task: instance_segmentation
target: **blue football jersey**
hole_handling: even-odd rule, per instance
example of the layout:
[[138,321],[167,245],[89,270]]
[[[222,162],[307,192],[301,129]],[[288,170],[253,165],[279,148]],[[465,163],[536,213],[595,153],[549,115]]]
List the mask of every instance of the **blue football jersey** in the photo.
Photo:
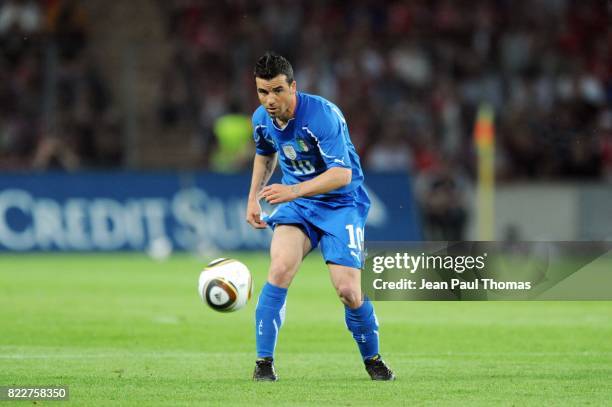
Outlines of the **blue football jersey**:
[[297,104],[294,116],[283,129],[279,128],[277,123],[270,116],[262,105],[254,113],[252,119],[257,154],[268,155],[278,152],[278,161],[283,174],[282,184],[292,185],[314,178],[333,166],[352,169],[352,182],[346,186],[309,198],[320,199],[349,195],[363,184],[363,174],[359,158],[350,139],[347,123],[339,108],[327,100],[318,96],[297,92]]

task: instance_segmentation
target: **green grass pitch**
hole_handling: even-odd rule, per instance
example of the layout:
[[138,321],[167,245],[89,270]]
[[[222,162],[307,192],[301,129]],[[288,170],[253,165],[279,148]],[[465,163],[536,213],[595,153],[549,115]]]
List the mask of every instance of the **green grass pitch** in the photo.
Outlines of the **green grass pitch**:
[[[244,310],[231,314],[218,314],[204,307],[197,294],[197,278],[203,262],[187,255],[179,255],[159,264],[141,255],[0,255],[0,385],[69,385],[70,402],[37,401],[37,405],[274,405],[569,405],[603,405],[612,403],[612,302],[377,302],[375,306],[381,325],[381,351],[398,376],[396,383],[370,382],[359,358],[357,348],[345,326],[342,306],[336,297],[319,253],[308,256],[289,293],[286,322],[279,337],[276,366],[281,380],[277,383],[255,383],[250,380],[254,362],[253,299]],[[256,296],[265,278],[269,259],[263,254],[234,253],[235,257],[246,263],[254,273]],[[13,404],[33,405],[31,401]]]

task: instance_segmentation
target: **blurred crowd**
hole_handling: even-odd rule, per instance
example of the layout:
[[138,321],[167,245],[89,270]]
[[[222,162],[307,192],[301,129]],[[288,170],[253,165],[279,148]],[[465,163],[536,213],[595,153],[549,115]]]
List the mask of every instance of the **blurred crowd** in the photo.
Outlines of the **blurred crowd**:
[[214,121],[236,103],[246,115],[256,106],[252,74],[253,62],[267,49],[275,50],[293,62],[299,89],[326,97],[338,104],[348,119],[352,138],[367,167],[379,170],[409,169],[415,172],[446,172],[448,167],[473,175],[475,159],[471,141],[475,112],[481,102],[488,102],[496,109],[497,175],[503,179],[600,178],[612,174],[612,11],[607,0],[442,0],[382,1],[378,0],[342,1],[246,1],[206,2],[191,0],[163,2],[168,20],[168,34],[175,45],[174,58],[166,74],[164,96],[160,102],[161,121],[167,124],[194,117],[204,137],[214,138]]
[[121,164],[122,149],[117,114],[112,108],[110,93],[88,51],[89,44],[87,15],[79,0],[0,0],[0,169],[58,169],[65,170],[101,166],[116,166]]
[[[605,0],[439,0],[383,1],[379,0],[335,1],[307,0],[202,2],[194,0],[164,2],[168,23],[167,33],[174,43],[174,58],[167,73],[165,97],[160,101],[161,121],[169,126],[173,121],[194,120],[205,140],[215,140],[215,121],[235,105],[247,116],[257,105],[252,74],[253,63],[265,50],[273,50],[287,57],[294,65],[298,89],[323,96],[335,102],[347,117],[352,139],[366,167],[378,171],[408,170],[417,176],[415,186],[428,239],[460,240],[464,235],[476,166],[473,132],[477,109],[485,102],[495,110],[496,176],[502,180],[612,179],[612,3]],[[248,159],[234,164],[248,169]],[[203,143],[210,152],[213,143]]]
[[[249,116],[257,104],[252,74],[253,63],[265,50],[275,50],[293,62],[299,89],[327,97],[338,105],[347,117],[352,138],[367,168],[383,171],[406,169],[426,178],[425,198],[433,191],[448,191],[474,177],[476,162],[472,139],[476,110],[485,101],[495,109],[497,178],[508,180],[612,179],[612,7],[607,0],[425,0],[396,1],[368,0],[343,1],[303,0],[157,0],[172,51],[157,85],[160,89],[156,114],[159,132],[188,127],[199,134],[201,152],[210,166],[226,160],[213,158],[218,147],[217,129],[244,128],[239,116]],[[88,16],[79,0],[0,0],[0,168],[77,168],[122,166],[124,153],[120,112],[91,54]],[[224,169],[248,169],[249,155],[232,151],[244,137],[240,135],[226,150],[238,160]],[[232,118],[221,127],[219,118]]]

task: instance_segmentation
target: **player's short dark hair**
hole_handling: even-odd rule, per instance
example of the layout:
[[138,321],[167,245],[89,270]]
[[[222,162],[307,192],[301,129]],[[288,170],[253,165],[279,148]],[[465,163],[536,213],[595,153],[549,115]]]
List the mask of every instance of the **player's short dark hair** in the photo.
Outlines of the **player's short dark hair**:
[[288,60],[282,56],[270,51],[261,56],[258,60],[255,66],[254,73],[255,77],[267,80],[269,80],[281,74],[285,74],[288,85],[294,82],[294,75],[292,66]]

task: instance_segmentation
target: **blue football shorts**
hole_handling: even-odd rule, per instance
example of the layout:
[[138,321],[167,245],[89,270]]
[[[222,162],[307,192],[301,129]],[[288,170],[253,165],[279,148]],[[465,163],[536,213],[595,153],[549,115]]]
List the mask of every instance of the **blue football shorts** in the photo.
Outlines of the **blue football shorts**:
[[322,200],[303,198],[278,205],[270,214],[261,218],[273,229],[278,225],[295,225],[301,228],[309,238],[313,250],[320,244],[323,257],[326,262],[360,269],[364,266],[364,232],[366,220],[370,206],[370,200],[364,188],[360,187],[349,196],[343,196],[339,198],[329,198]]

